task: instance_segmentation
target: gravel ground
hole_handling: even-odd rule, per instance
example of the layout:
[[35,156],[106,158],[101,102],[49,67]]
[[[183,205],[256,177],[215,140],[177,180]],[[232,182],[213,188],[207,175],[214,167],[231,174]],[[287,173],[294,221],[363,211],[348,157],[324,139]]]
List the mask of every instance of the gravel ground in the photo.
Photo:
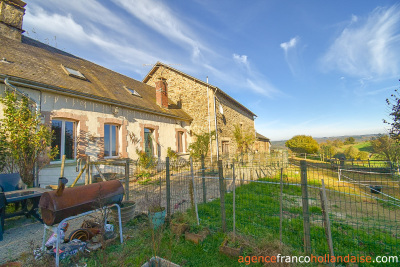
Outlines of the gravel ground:
[[[14,261],[19,259],[21,255],[26,253],[32,255],[33,251],[33,248],[40,247],[42,244],[44,229],[44,225],[34,219],[21,216],[15,218],[7,219],[5,222],[5,229],[3,236],[3,241],[0,241],[0,265],[10,261]],[[93,215],[89,215],[69,221],[69,227],[66,233],[67,238],[73,230],[80,228],[83,220],[93,218]],[[47,231],[46,240],[50,237],[52,231]]]

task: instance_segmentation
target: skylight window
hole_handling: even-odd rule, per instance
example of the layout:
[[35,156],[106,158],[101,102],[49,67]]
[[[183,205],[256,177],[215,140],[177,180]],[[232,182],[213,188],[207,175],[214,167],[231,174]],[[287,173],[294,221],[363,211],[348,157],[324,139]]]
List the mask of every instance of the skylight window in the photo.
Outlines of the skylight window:
[[131,94],[136,96],[141,97],[141,96],[136,90],[129,88],[125,86],[123,87]]
[[65,66],[61,65],[64,70],[69,76],[77,78],[84,80],[87,80],[85,76],[79,71],[74,69],[69,68]]

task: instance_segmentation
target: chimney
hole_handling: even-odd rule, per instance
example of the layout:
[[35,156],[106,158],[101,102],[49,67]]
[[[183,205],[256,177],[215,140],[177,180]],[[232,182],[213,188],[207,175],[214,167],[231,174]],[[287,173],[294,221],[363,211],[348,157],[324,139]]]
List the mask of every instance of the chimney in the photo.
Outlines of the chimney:
[[168,108],[168,94],[167,89],[168,85],[165,78],[160,77],[156,83],[155,82],[156,94],[156,100],[157,104],[163,108]]
[[4,36],[6,37],[20,42],[23,31],[22,29],[23,15],[24,17],[26,3],[20,0],[0,0],[0,35]]

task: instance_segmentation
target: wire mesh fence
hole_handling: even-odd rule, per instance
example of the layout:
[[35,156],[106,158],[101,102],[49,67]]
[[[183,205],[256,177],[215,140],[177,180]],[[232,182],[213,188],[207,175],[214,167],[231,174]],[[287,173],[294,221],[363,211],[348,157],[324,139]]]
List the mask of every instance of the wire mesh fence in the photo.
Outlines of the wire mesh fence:
[[[133,166],[129,186],[130,199],[137,202],[137,211],[145,213],[154,199],[168,209],[168,216],[174,213],[187,211],[193,214],[196,206],[201,225],[217,230],[234,231],[257,238],[268,236],[273,239],[279,240],[294,251],[311,253],[321,255],[329,253],[329,239],[335,255],[363,255],[367,256],[382,255],[400,255],[400,181],[396,169],[384,162],[344,164],[340,162],[317,163],[304,161],[302,168],[299,160],[287,160],[280,158],[260,159],[254,158],[237,162],[227,160],[218,162],[208,160],[189,162],[160,162],[150,169]],[[326,202],[321,201],[322,182],[325,188]],[[329,219],[330,230],[328,235],[327,219]]]

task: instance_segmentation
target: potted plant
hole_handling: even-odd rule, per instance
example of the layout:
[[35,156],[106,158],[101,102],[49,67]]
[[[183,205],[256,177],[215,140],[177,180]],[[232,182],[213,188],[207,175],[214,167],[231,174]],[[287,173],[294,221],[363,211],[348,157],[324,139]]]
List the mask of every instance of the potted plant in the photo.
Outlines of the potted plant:
[[193,242],[197,244],[198,244],[204,240],[210,233],[210,231],[207,227],[195,224],[191,224],[190,227],[189,231],[186,231],[185,234],[185,239]]
[[219,249],[220,253],[224,254],[230,257],[235,258],[239,257],[241,255],[243,248],[239,239],[232,233],[230,234],[228,234],[222,243]]
[[148,210],[148,215],[151,226],[152,224],[153,229],[156,229],[163,225],[165,221],[166,211],[165,207],[162,207],[161,204],[161,199],[157,200],[158,199],[153,199],[150,203]]
[[189,223],[190,219],[187,215],[186,213],[179,212],[172,215],[172,216],[170,224],[171,231],[175,234],[177,238],[178,238],[188,230],[189,230]]
[[[135,212],[136,203],[133,201],[128,201],[124,200],[121,204],[120,206],[121,212],[121,220],[122,224],[125,224],[134,218]],[[112,207],[112,214],[114,221],[118,223],[118,212],[117,208]]]

